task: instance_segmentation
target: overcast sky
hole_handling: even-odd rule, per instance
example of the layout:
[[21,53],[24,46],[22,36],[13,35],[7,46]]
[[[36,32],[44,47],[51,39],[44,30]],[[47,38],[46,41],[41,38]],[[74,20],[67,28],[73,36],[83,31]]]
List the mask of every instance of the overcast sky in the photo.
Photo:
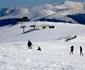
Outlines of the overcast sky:
[[[59,4],[65,1],[66,0],[0,0],[0,8],[7,7],[31,7],[45,4]],[[85,2],[85,0],[70,0],[73,1]]]

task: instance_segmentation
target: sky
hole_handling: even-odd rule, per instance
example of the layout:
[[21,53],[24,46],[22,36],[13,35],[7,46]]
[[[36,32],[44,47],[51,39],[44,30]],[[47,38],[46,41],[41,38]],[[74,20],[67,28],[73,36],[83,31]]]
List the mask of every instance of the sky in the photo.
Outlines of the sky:
[[[0,8],[9,7],[32,7],[41,5],[46,4],[59,4],[67,0],[0,0]],[[70,0],[73,1],[85,2],[85,0]]]

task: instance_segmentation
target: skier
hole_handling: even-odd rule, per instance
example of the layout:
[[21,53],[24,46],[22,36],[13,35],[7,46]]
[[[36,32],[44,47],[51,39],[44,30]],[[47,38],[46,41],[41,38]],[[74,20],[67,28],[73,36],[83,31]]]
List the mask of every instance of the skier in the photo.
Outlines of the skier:
[[83,56],[82,50],[82,46],[80,46],[80,57],[82,55]]
[[27,45],[29,49],[32,49],[32,44],[30,40],[28,40],[28,44]]
[[40,49],[39,45],[37,50],[41,51],[41,47]]
[[73,54],[74,48],[73,44],[70,48],[71,48],[70,53],[71,54]]

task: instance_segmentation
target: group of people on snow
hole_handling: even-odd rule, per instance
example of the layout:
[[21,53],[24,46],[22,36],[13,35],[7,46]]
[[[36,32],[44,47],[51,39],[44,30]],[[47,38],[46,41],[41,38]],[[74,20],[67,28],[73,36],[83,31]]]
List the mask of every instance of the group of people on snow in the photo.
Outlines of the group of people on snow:
[[[27,45],[29,49],[32,49],[32,45],[33,45],[31,41],[29,39]],[[74,50],[74,48],[73,44],[70,48],[70,54],[73,54]],[[83,57],[82,46],[80,46],[80,47],[80,57],[82,55]],[[41,48],[38,46],[37,50],[41,51]]]
[[[33,45],[31,41],[29,39],[27,45],[29,49],[32,49],[32,45]],[[38,46],[37,50],[41,51],[41,48]]]
[[[74,50],[74,46],[73,45],[69,48],[71,48],[70,53],[71,54],[73,54]],[[80,57],[82,55],[83,57],[82,46],[80,46],[80,47]]]

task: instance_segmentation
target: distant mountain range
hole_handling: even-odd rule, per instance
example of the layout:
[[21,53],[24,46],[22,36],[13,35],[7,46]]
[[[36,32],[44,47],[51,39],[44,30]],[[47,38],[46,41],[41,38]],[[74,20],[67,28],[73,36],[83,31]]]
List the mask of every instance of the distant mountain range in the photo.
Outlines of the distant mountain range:
[[85,2],[76,2],[70,1],[66,1],[58,5],[53,5],[47,4],[34,7],[30,8],[21,8],[17,7],[13,8],[0,8],[0,20],[5,19],[13,19],[14,17],[14,19],[18,18],[27,17],[31,20],[29,21],[42,21],[57,22],[63,22],[76,23],[85,24]]

